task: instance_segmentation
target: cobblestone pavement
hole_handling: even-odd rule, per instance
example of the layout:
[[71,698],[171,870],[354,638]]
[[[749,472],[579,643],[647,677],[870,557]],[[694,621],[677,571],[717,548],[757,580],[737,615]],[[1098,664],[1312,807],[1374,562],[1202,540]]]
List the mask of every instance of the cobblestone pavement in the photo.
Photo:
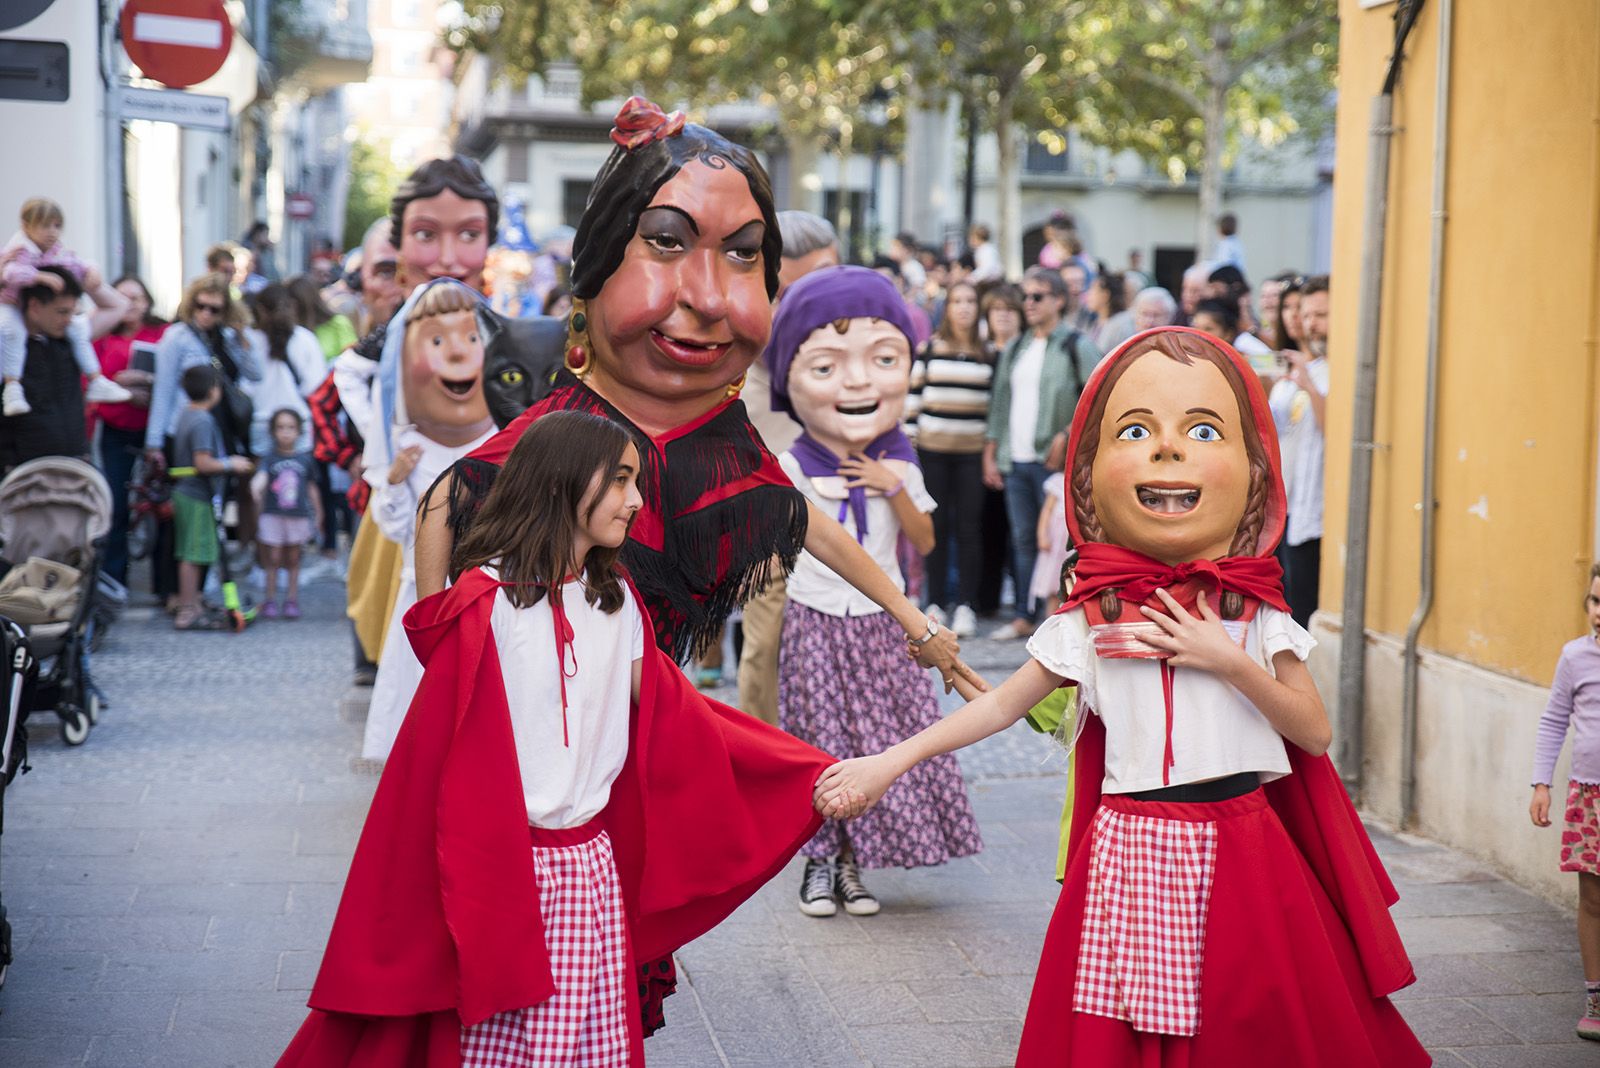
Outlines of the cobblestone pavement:
[[[152,609],[131,609],[95,661],[98,677],[113,703],[84,747],[67,749],[48,718],[34,719],[33,769],[6,792],[0,890],[15,927],[16,961],[0,994],[0,1066],[270,1065],[298,1025],[375,778],[356,758],[363,706],[346,700],[350,653],[340,586],[330,578],[307,586],[302,621],[263,623],[242,635],[176,635]],[[669,1026],[646,1046],[655,1068],[722,1066],[981,1066],[1010,1064],[1055,886],[1051,879],[1065,766],[1049,742],[1018,726],[962,755],[987,847],[981,855],[934,870],[868,873],[885,909],[878,917],[810,919],[794,909],[799,865],[791,866],[719,929],[681,952],[681,991],[668,1002]],[[1570,916],[1509,885],[1474,861],[1429,843],[1377,833],[1377,842],[1403,892],[1398,914],[1421,980],[1400,997],[1403,1010],[1444,1065],[1549,1066],[1592,1064],[1599,1052],[1572,1038],[1580,974]],[[1019,660],[1020,647],[970,642],[968,659],[995,680]]]

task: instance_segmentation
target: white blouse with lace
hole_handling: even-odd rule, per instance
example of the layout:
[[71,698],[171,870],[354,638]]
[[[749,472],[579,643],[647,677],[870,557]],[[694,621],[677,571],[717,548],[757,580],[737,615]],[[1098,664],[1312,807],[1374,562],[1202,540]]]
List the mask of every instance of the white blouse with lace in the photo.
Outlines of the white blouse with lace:
[[[1046,669],[1078,684],[1080,708],[1087,707],[1100,717],[1107,731],[1103,793],[1129,793],[1209,780],[1244,772],[1259,772],[1263,783],[1290,773],[1285,742],[1267,719],[1233,687],[1210,673],[1196,669],[1172,668],[1172,765],[1163,779],[1167,740],[1162,661],[1151,659],[1108,659],[1097,656],[1084,610],[1079,609],[1051,616],[1028,641],[1028,653]],[[1286,613],[1263,604],[1245,630],[1244,649],[1271,674],[1273,655],[1288,650],[1304,662],[1316,641]]]

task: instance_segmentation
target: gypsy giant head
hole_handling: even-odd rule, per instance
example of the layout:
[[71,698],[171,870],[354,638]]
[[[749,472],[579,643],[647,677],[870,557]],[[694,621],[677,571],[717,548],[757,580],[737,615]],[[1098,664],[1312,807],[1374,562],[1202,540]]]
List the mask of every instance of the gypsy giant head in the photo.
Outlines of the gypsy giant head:
[[909,389],[913,327],[904,302],[894,284],[876,272],[863,267],[839,266],[813,271],[789,287],[773,321],[772,340],[765,355],[771,372],[771,409],[790,413],[812,437],[842,458],[865,449],[900,426]]
[[390,203],[391,240],[399,252],[401,284],[406,292],[435,279],[452,278],[480,291],[483,287],[483,272],[490,244],[494,240],[499,214],[499,198],[475,160],[458,155],[445,159],[433,159],[421,165],[401,184]]
[[1105,359],[1087,383],[1070,434],[1067,463],[1071,489],[1066,521],[1075,543],[1102,542],[1132,550],[1169,565],[1234,556],[1270,556],[1282,533],[1286,512],[1276,436],[1266,398],[1250,366],[1226,344],[1189,328],[1166,327],[1136,335]]
[[611,136],[616,146],[594,182],[574,240],[568,368],[628,413],[707,402],[707,409],[726,392],[733,392],[766,343],[771,323],[770,302],[778,287],[781,242],[768,175],[750,150],[635,96],[620,110]]

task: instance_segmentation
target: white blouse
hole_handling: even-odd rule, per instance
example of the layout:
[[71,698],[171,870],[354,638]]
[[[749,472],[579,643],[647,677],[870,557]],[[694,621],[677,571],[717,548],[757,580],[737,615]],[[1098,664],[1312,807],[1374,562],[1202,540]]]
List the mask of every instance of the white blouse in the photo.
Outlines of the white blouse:
[[[832,616],[861,616],[879,613],[882,609],[809,553],[803,551],[787,581],[787,598],[809,608]],[[868,490],[866,508],[867,533],[861,545],[902,593],[906,587],[897,559],[898,536],[901,528],[890,500],[873,490]],[[837,517],[845,499],[823,495],[814,481],[805,475],[792,453],[786,451],[778,455],[780,465],[795,487],[824,513]],[[903,489],[920,513],[931,513],[938,505],[927,491],[920,467],[911,463],[887,461],[902,470]],[[855,517],[847,510],[841,522],[849,533],[856,534]]]
[[[643,619],[630,591],[624,587],[624,605],[609,615],[586,602],[582,582],[574,579],[563,587],[563,609],[575,633],[567,664],[565,721],[567,738],[563,740],[560,666],[549,596],[530,608],[520,609],[511,604],[504,589],[497,590],[490,618],[505,687],[529,825],[554,829],[576,827],[595,817],[607,804],[611,787],[626,760],[629,745],[632,665],[644,655]],[[486,575],[499,578],[493,567],[484,567]]]
[[[1128,793],[1209,780],[1243,772],[1258,772],[1265,783],[1290,772],[1285,742],[1261,712],[1230,685],[1211,673],[1195,669],[1173,668],[1173,765],[1163,782],[1166,739],[1166,718],[1160,661],[1152,659],[1114,659],[1097,657],[1086,616],[1081,609],[1051,616],[1029,639],[1028,653],[1049,671],[1078,684],[1081,704],[1100,716],[1107,732],[1103,793]],[[1244,650],[1271,674],[1273,655],[1287,649],[1304,662],[1316,641],[1285,612],[1263,605],[1244,632]]]

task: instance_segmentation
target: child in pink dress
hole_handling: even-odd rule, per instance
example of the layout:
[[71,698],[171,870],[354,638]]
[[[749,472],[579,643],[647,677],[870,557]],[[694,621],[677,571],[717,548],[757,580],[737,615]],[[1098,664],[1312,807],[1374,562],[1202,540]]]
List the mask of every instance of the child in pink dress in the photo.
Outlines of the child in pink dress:
[[1600,563],[1592,567],[1584,606],[1591,632],[1566,644],[1559,660],[1546,709],[1540,719],[1533,768],[1533,795],[1529,811],[1534,826],[1550,827],[1551,789],[1557,760],[1570,728],[1573,742],[1560,854],[1560,871],[1577,873],[1579,885],[1578,938],[1586,985],[1586,1009],[1575,1028],[1580,1038],[1600,1041]]

